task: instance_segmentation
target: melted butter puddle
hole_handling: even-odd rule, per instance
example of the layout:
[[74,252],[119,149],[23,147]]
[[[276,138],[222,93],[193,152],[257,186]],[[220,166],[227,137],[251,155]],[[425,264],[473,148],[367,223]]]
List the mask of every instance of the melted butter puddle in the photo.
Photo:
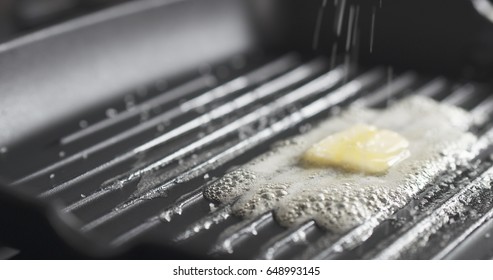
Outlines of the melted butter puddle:
[[[403,206],[439,173],[454,166],[458,161],[470,159],[473,155],[469,152],[473,144],[477,141],[476,137],[468,132],[473,117],[459,108],[438,103],[428,98],[415,96],[407,98],[383,110],[360,108],[350,108],[339,116],[324,121],[310,131],[279,143],[269,152],[262,155],[240,168],[227,174],[206,188],[203,195],[212,200],[224,203],[230,203],[238,199],[232,206],[233,213],[248,218],[253,218],[273,209],[277,220],[284,226],[298,225],[309,220],[314,220],[321,226],[332,232],[342,233],[383,212],[390,214]],[[408,142],[407,151],[407,158],[390,166],[386,172],[377,176],[366,173],[348,172],[341,169],[324,166],[306,168],[300,161],[304,153],[329,135],[344,131],[363,122],[369,125],[398,133]]]

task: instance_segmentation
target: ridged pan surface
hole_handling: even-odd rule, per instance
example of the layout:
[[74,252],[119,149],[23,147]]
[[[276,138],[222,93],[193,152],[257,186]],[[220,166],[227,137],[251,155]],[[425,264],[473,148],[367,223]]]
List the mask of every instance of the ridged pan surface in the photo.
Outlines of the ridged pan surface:
[[[450,257],[465,240],[493,216],[493,195],[489,187],[493,173],[489,150],[493,134],[490,128],[493,100],[485,88],[471,84],[457,84],[441,77],[429,79],[412,72],[394,73],[391,68],[357,69],[347,63],[335,67],[324,57],[306,59],[294,54],[287,54],[252,68],[248,61],[220,70],[228,71],[233,78],[225,79],[211,72],[147,98],[125,97],[126,110],[108,109],[106,118],[90,124],[81,119],[81,128],[62,137],[56,149],[52,149],[49,162],[33,167],[11,182],[11,188],[18,188],[43,201],[61,203],[66,214],[75,217],[80,223],[80,232],[116,248],[127,248],[144,241],[170,245],[185,251],[218,258],[301,259],[380,258],[388,259],[399,258],[425,259]],[[444,103],[452,104],[469,111],[476,121],[472,132],[478,136],[477,157],[472,161],[440,175],[406,206],[391,216],[378,221],[370,220],[343,234],[329,233],[312,221],[290,228],[280,226],[269,211],[253,219],[243,219],[232,214],[231,205],[214,203],[202,196],[204,188],[225,174],[268,150],[274,142],[302,132],[318,121],[329,117],[353,102],[369,107],[382,108],[391,100],[397,100],[410,95],[423,95]]]

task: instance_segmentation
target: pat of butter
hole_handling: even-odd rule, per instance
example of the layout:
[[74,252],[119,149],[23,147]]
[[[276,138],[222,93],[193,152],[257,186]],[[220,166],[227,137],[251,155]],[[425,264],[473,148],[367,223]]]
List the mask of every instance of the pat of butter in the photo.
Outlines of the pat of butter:
[[350,171],[360,172],[372,174],[383,174],[392,166],[405,159],[410,155],[408,148],[409,142],[398,133],[362,124],[352,126],[348,129],[329,136],[315,144],[306,151],[302,157],[302,161],[307,164],[322,167],[328,166],[341,168]]

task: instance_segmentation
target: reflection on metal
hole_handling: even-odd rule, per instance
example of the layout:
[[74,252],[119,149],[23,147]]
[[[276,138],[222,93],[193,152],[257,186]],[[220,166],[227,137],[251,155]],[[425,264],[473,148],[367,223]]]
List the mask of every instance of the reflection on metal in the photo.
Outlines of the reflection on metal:
[[472,0],[473,5],[479,13],[492,22],[493,22],[493,2],[490,0]]

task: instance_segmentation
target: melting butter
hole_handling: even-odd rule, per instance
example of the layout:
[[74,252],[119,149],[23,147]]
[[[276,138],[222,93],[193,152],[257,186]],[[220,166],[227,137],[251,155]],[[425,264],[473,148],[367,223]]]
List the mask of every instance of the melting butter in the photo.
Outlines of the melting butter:
[[369,174],[383,174],[392,166],[403,160],[409,156],[409,143],[404,137],[393,131],[378,129],[376,127],[362,124],[357,124],[343,131],[331,135],[316,143],[303,154],[302,161],[307,165],[322,167],[326,166],[333,167],[337,167],[351,171],[361,172]]
[[[412,96],[381,110],[356,107],[350,108],[339,115],[321,122],[312,130],[276,144],[271,150],[238,169],[227,174],[206,188],[204,194],[208,199],[224,203],[233,203],[232,209],[235,214],[248,218],[253,218],[268,211],[273,211],[277,220],[284,226],[291,226],[314,220],[321,226],[332,232],[341,233],[376,217],[384,218],[403,206],[441,172],[454,167],[462,160],[469,160],[473,155],[471,149],[478,139],[468,131],[472,121],[472,116],[463,110],[453,106],[438,103],[426,97]],[[360,172],[348,172],[340,168],[329,168],[323,164],[309,168],[300,163],[306,152],[323,142],[326,137],[349,129],[364,122],[379,129],[395,132],[399,137],[395,136],[377,152],[377,157],[388,163],[393,155],[405,153],[407,158],[387,169],[385,173],[375,176]],[[334,156],[332,161],[343,162],[342,157]]]

